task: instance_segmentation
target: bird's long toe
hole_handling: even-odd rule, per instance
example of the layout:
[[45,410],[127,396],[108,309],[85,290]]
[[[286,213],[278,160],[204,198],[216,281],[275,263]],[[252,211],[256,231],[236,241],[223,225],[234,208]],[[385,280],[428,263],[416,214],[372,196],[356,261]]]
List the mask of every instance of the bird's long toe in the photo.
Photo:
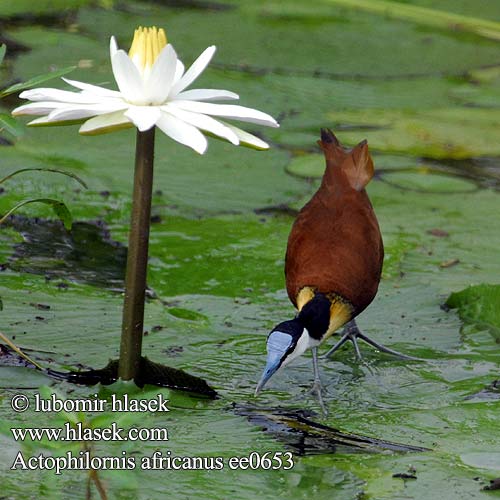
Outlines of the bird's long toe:
[[358,344],[358,340],[362,340],[376,349],[380,351],[406,360],[423,361],[422,359],[407,355],[395,350],[375,341],[360,331],[354,320],[351,320],[346,326],[343,331],[340,340],[323,356],[329,358],[347,341],[351,341],[355,350],[356,357],[358,361],[362,360],[362,356]]
[[368,337],[360,331],[357,335],[358,338],[364,341],[378,350],[385,353],[401,358],[401,359],[419,361],[424,361],[423,359],[407,355],[395,350],[391,349],[384,345],[379,343]]

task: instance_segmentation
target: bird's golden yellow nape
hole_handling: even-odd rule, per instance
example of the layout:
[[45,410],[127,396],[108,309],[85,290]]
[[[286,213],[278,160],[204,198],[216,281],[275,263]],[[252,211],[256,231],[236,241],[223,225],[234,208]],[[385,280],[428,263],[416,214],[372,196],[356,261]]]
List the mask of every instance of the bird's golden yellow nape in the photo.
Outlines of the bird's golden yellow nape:
[[164,29],[157,29],[155,26],[147,28],[140,27],[135,30],[133,40],[129,52],[129,56],[132,60],[140,72],[143,78],[147,78],[151,72],[151,69],[162,50],[167,44],[167,38]]

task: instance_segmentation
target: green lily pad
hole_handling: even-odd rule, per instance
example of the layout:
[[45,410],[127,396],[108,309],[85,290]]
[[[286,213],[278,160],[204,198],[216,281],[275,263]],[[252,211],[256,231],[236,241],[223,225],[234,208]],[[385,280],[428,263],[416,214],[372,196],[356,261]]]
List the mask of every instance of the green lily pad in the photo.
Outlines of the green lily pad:
[[444,194],[449,193],[459,193],[472,192],[477,189],[475,185],[469,181],[446,175],[441,175],[424,168],[419,168],[412,172],[386,172],[382,174],[382,180],[391,184],[400,189],[420,192],[425,193],[431,193],[431,192]]
[[500,66],[493,66],[495,67],[481,68],[477,69],[470,72],[470,79],[477,83],[485,84],[496,83],[500,82]]
[[16,0],[16,2],[11,2],[8,0],[0,0],[0,11],[2,17],[25,16],[41,15],[56,14],[60,14],[65,11],[78,8],[89,3],[89,0],[37,0],[37,2],[33,2],[29,0]]
[[[395,155],[381,154],[375,151],[370,150],[374,163],[376,176],[382,175],[386,176],[388,172],[406,171],[419,174],[428,173],[431,167],[427,168],[421,164],[421,162],[413,157],[402,155]],[[325,170],[325,161],[324,154],[298,154],[292,158],[286,166],[286,171],[291,175],[308,179],[321,179]]]
[[[419,156],[434,158],[452,158],[457,159],[478,156],[491,156],[500,155],[500,144],[495,138],[495,125],[500,118],[500,109],[454,108],[441,108],[443,109],[385,111],[375,110],[340,112],[331,113],[330,118],[339,126],[349,125],[353,130],[342,133],[342,139],[349,143],[354,143],[360,135],[359,127],[372,148],[389,153],[404,152]],[[373,130],[365,130],[366,125],[372,126]]]
[[191,310],[183,308],[177,307],[172,307],[168,309],[169,314],[177,318],[192,321],[207,321],[208,319],[206,316]]
[[458,309],[459,316],[465,321],[476,324],[479,327],[485,327],[491,330],[500,343],[500,285],[486,284],[471,286],[459,292],[452,293],[447,299],[446,304],[449,308]]
[[287,172],[293,175],[306,178],[321,178],[325,169],[325,162],[324,155],[320,154],[311,154],[294,157],[286,168]]
[[[140,11],[143,23],[165,26],[169,40],[179,52],[183,60],[195,57],[207,44],[207,35],[203,29],[193,30],[192,26],[208,26],[215,22],[220,29],[210,31],[210,41],[221,48],[217,58],[218,63],[261,69],[294,69],[301,72],[326,72],[341,76],[365,75],[375,77],[422,74],[433,74],[440,72],[459,74],[470,67],[479,67],[498,57],[495,41],[481,40],[480,46],[471,35],[457,36],[452,32],[436,30],[422,30],[420,26],[409,22],[394,20],[328,4],[319,5],[319,9],[329,10],[329,15],[311,17],[317,6],[281,4],[279,12],[295,11],[291,21],[283,22],[275,16],[276,9],[268,8],[268,2],[230,2],[230,9],[202,9],[187,11],[150,6]],[[97,36],[108,31],[110,25],[128,49],[136,21],[122,12],[103,12],[97,19],[92,8],[80,10],[79,22],[87,27],[90,33]],[[392,50],[395,38],[404,44],[399,51]],[[293,58],[283,56],[293,52]],[[496,7],[488,7],[494,13]],[[297,37],[298,29],[300,34],[300,42]]]

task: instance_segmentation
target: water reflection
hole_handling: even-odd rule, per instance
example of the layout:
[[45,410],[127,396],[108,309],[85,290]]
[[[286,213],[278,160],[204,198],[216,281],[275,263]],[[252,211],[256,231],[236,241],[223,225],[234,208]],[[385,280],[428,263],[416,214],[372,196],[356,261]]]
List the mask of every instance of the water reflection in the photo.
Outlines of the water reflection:
[[276,408],[265,409],[247,406],[236,406],[235,410],[237,414],[247,417],[249,421],[263,428],[264,431],[270,433],[284,443],[299,455],[368,452],[417,452],[432,451],[427,448],[405,444],[395,443],[374,437],[363,436],[345,432],[312,420],[316,415],[312,412],[300,409],[295,410]]

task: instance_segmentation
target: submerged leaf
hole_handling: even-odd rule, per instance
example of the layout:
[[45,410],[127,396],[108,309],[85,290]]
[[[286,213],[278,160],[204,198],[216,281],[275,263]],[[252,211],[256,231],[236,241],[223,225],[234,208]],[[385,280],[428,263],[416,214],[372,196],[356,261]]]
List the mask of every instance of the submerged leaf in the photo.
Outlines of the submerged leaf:
[[49,80],[68,74],[77,67],[74,66],[64,68],[48,73],[41,75],[36,76],[26,81],[15,84],[5,89],[0,92],[0,98],[1,98],[16,92],[34,87]]
[[[33,171],[43,171],[47,172],[58,173],[69,177],[74,179],[81,184],[84,188],[88,188],[87,184],[81,178],[75,174],[71,172],[65,171],[59,169],[49,168],[24,168],[17,170],[10,174],[0,179],[0,184],[8,180],[16,175],[24,172]],[[0,121],[2,116],[0,115]]]
[[10,133],[14,136],[17,137],[21,136],[24,132],[24,128],[22,124],[18,122],[15,118],[7,114],[0,113],[0,131],[6,131]]
[[70,212],[64,203],[60,201],[54,199],[46,198],[38,198],[32,199],[25,200],[19,203],[9,210],[0,220],[1,225],[11,214],[24,205],[37,202],[46,204],[50,205],[53,209],[55,213],[63,223],[67,230],[71,230],[72,224],[72,217]]

